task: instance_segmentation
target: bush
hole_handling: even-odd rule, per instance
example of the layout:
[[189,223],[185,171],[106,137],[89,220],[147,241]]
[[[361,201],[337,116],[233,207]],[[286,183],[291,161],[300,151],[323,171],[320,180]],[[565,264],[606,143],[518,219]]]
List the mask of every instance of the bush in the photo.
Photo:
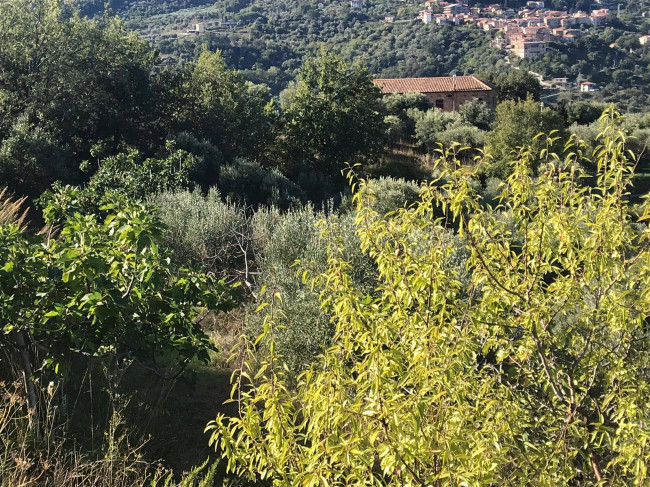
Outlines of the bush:
[[[260,274],[257,279],[258,289],[266,286],[271,292],[280,292],[287,297],[287,318],[286,327],[278,332],[278,349],[286,358],[290,372],[293,378],[306,367],[330,340],[332,333],[332,328],[327,317],[320,308],[317,294],[308,286],[296,279],[296,275],[299,271],[295,264],[299,260],[303,261],[306,267],[321,269],[325,266],[327,243],[315,225],[325,215],[308,206],[303,208],[281,213],[276,209],[263,209],[255,213],[252,222],[257,261]],[[251,319],[248,324],[248,331],[251,336],[258,334],[262,324],[259,315],[251,314]],[[259,296],[252,306],[257,308],[263,298]]]
[[262,205],[271,205],[285,209],[295,205],[300,205],[305,198],[301,188],[283,175],[277,169],[269,170],[261,167],[259,163],[237,158],[233,164],[221,167],[218,187],[223,195],[239,203],[249,205],[256,208]]
[[455,143],[465,146],[475,148],[481,148],[485,145],[486,137],[486,132],[472,125],[462,125],[458,126],[453,126],[437,135],[437,141],[446,147],[449,147]]
[[410,109],[416,109],[425,111],[431,107],[425,95],[420,93],[408,93],[404,94],[393,94],[382,99],[388,113],[394,115],[400,115]]
[[107,192],[115,192],[125,195],[130,198],[141,200],[154,193],[167,190],[176,190],[193,186],[190,176],[197,167],[198,160],[192,155],[182,150],[174,150],[171,146],[167,147],[168,156],[157,158],[143,158],[138,151],[132,150],[102,160],[98,170],[92,177],[84,192],[95,201],[99,201]]
[[462,124],[461,116],[456,112],[446,112],[434,108],[425,112],[415,109],[409,109],[408,114],[415,122],[415,136],[419,144],[432,151],[438,147],[439,138],[439,134],[451,128]]
[[491,177],[486,180],[485,189],[483,193],[483,203],[491,206],[494,208],[498,205],[499,201],[499,197],[503,190],[504,181],[495,177]]
[[[353,215],[338,217],[315,211],[311,206],[282,213],[275,209],[257,211],[253,218],[254,238],[259,274],[257,282],[258,288],[267,287],[269,291],[281,293],[285,298],[285,327],[276,333],[278,349],[285,358],[292,379],[309,366],[331,341],[333,329],[329,316],[321,308],[317,293],[308,285],[295,277],[305,270],[314,273],[322,272],[327,266],[327,248],[334,243],[331,238],[332,234],[340,235],[339,242],[351,266],[352,278],[365,292],[372,292],[376,278],[376,270],[368,258],[359,251],[359,241],[355,229]],[[248,332],[254,336],[261,328],[261,316],[252,314]],[[254,307],[261,303],[264,297],[258,295]]]
[[459,108],[458,112],[465,123],[470,124],[482,130],[489,130],[494,117],[494,112],[490,110],[486,103],[477,99],[472,99],[462,104]]
[[[420,188],[418,184],[414,182],[386,177],[369,180],[367,184],[369,196],[372,200],[369,204],[380,215],[384,215],[387,213],[409,205],[418,199]],[[351,199],[345,199],[340,208],[341,213],[348,213],[354,211],[353,203]]]
[[388,141],[394,143],[399,141],[403,139],[407,136],[406,124],[400,117],[393,115],[389,115],[385,117],[384,121],[386,128],[386,136]]
[[[400,138],[412,137],[415,129],[415,122],[408,114],[410,110],[418,110],[424,112],[431,108],[431,105],[425,96],[419,93],[409,93],[405,94],[394,94],[383,98],[383,102],[386,108],[388,115],[384,120],[389,126],[388,132],[389,140],[397,140]],[[390,136],[395,137],[399,134],[399,137],[391,139]],[[401,124],[397,125],[397,120],[401,121]],[[401,133],[397,134],[398,126]]]
[[224,160],[223,155],[219,149],[207,140],[199,140],[192,135],[186,132],[181,132],[174,137],[173,142],[174,149],[182,150],[190,154],[196,158],[196,162],[189,175],[190,179],[200,185],[203,189],[207,191],[209,187],[216,185],[218,180],[219,172]]
[[204,270],[232,281],[250,279],[246,272],[246,265],[249,264],[249,271],[253,271],[253,250],[251,246],[252,230],[243,206],[228,201],[223,202],[218,191],[213,187],[205,197],[198,191],[188,191],[164,192],[151,196],[148,201],[157,208],[157,214],[166,227],[162,237],[163,245],[173,252],[174,261],[181,265],[198,265]]

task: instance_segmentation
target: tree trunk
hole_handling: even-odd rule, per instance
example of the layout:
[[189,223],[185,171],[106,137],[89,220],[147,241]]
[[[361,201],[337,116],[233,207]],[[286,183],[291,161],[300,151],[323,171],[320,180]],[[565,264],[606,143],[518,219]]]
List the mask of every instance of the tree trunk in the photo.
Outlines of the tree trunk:
[[18,362],[23,379],[26,394],[30,420],[30,428],[32,428],[39,441],[41,436],[39,420],[38,407],[34,383],[32,377],[32,370],[29,351],[27,345],[24,332],[21,331],[16,333],[16,344],[18,347],[20,357]]

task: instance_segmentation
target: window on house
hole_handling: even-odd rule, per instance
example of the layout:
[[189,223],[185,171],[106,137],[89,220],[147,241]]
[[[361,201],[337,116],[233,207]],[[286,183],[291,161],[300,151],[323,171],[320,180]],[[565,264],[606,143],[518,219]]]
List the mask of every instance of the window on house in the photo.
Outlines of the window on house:
[[435,103],[435,107],[440,109],[444,108],[444,100],[440,99],[436,99]]

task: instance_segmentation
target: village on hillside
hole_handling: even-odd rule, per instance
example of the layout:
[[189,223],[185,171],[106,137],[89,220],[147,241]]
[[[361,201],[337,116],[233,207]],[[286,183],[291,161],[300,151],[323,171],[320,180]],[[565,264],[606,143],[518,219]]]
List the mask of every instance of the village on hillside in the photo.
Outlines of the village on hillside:
[[[493,46],[507,51],[523,59],[528,59],[543,56],[546,52],[548,42],[572,42],[577,38],[588,34],[590,26],[604,25],[610,13],[610,8],[600,8],[592,10],[589,14],[580,11],[573,13],[545,9],[544,1],[528,1],[525,7],[517,10],[505,8],[498,4],[481,7],[470,8],[466,3],[451,3],[443,1],[429,0],[424,2],[425,9],[421,11],[418,18],[425,23],[435,23],[439,25],[461,25],[467,23],[473,23],[487,32],[497,32]],[[433,7],[443,11],[440,13],[434,13]]]
[[[596,0],[594,4],[595,8],[588,13],[582,11],[570,12],[546,9],[544,0],[529,0],[524,7],[518,9],[506,8],[499,4],[493,4],[483,7],[469,7],[466,1],[452,3],[441,0],[426,0],[423,4],[425,8],[419,12],[418,19],[426,24],[449,25],[455,26],[472,23],[486,32],[494,35],[493,46],[510,56],[515,56],[524,60],[532,59],[544,56],[549,48],[549,43],[572,43],[580,37],[589,36],[591,26],[604,26],[612,17],[620,15],[619,4],[611,5],[604,0]],[[541,75],[531,72],[545,88],[567,89],[574,86],[582,92],[599,91],[598,85],[589,81],[579,81],[572,85],[567,78],[556,78],[545,81]],[[639,38],[639,44],[643,46],[650,40],[650,36],[644,35]]]

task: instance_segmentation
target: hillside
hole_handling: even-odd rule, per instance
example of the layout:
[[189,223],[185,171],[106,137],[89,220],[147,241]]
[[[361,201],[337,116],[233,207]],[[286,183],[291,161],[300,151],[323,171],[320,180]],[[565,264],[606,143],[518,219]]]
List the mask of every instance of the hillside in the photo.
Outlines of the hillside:
[[[636,3],[623,4],[620,17],[612,14],[604,25],[591,28],[586,36],[578,38],[574,43],[550,42],[545,57],[525,61],[507,56],[490,45],[495,34],[479,29],[472,23],[459,26],[424,25],[417,17],[423,6],[413,1],[379,0],[368,2],[361,8],[353,8],[349,1],[327,0],[316,2],[299,0],[229,1],[211,2],[192,0],[162,2],[137,0],[129,2],[115,1],[109,5],[128,25],[160,50],[159,66],[174,65],[194,59],[200,46],[206,45],[212,50],[221,50],[229,66],[238,69],[252,82],[268,84],[276,95],[293,79],[304,58],[325,46],[349,61],[362,62],[373,74],[383,77],[443,76],[451,73],[472,74],[488,71],[508,71],[514,66],[537,73],[549,81],[555,78],[567,78],[574,83],[590,79],[600,87],[600,92],[586,96],[573,89],[547,92],[548,101],[583,99],[615,103],[627,110],[642,111],[647,104],[650,93],[650,53],[638,42],[641,36],[650,33],[650,22],[644,19],[644,6]],[[578,4],[555,2],[550,7],[572,11],[601,7],[583,2]],[[191,32],[197,22],[203,22],[206,30],[198,34]],[[87,13],[98,14],[97,3],[87,3]],[[388,23],[385,16],[393,17]]]

